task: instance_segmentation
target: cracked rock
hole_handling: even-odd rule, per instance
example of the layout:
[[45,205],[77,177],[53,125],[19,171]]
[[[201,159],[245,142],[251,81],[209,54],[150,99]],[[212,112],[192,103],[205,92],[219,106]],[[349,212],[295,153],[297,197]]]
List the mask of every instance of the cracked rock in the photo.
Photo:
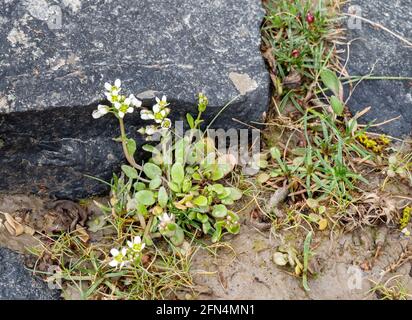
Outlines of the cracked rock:
[[[270,80],[260,52],[260,26],[264,13],[260,0],[182,0],[177,7],[175,0],[73,1],[60,1],[57,6],[43,0],[9,1],[2,3],[0,10],[0,167],[0,191],[43,193],[60,198],[79,198],[106,192],[105,185],[84,176],[89,175],[108,180],[122,163],[121,146],[111,139],[119,135],[116,120],[107,116],[98,120],[92,119],[91,114],[98,103],[103,102],[103,85],[120,77],[126,94],[133,93],[142,99],[144,106],[151,106],[155,96],[166,94],[170,100],[173,118],[182,120],[188,111],[195,111],[197,92],[204,92],[211,103],[206,115],[206,124],[234,97],[241,96],[222,113],[214,124],[215,128],[247,128],[231,119],[235,118],[243,122],[260,121],[269,104]],[[137,131],[144,124],[136,112],[125,119],[129,135],[143,142]]]

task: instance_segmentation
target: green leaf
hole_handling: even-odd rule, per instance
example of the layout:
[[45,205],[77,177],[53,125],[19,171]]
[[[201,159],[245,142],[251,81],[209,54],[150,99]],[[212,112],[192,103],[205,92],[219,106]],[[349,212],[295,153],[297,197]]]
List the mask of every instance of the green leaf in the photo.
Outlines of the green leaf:
[[202,223],[206,223],[208,220],[208,216],[206,214],[198,213],[197,214],[197,220],[198,220]]
[[341,86],[341,84],[336,74],[332,71],[328,69],[323,69],[320,74],[321,79],[325,86],[333,92],[336,96],[340,96]]
[[125,140],[128,142],[126,143],[128,154],[132,157],[133,157],[135,153],[136,149],[136,143],[134,139],[129,138],[129,139]]
[[201,175],[197,172],[196,172],[194,173],[193,173],[192,177],[193,179],[198,181],[202,180],[202,179]]
[[146,175],[149,179],[153,179],[162,175],[162,170],[156,165],[152,163],[146,163],[143,168],[143,170]]
[[225,175],[225,171],[222,165],[214,164],[212,167],[212,173],[211,178],[214,182],[215,181],[222,179]]
[[330,102],[332,109],[336,115],[341,116],[344,110],[344,106],[342,102],[335,96],[334,95],[330,97]]
[[229,188],[231,193],[230,194],[230,198],[235,201],[240,200],[242,198],[243,194],[239,189],[232,187]]
[[138,178],[138,174],[136,169],[130,166],[126,165],[122,165],[121,168],[122,170],[128,178],[132,179],[136,179]]
[[186,144],[187,144],[185,139],[179,139],[175,144],[175,161],[182,164],[184,163],[186,155]]
[[219,221],[215,223],[214,228],[215,226],[215,231],[212,236],[212,242],[215,243],[220,240],[220,239],[222,235],[222,226],[224,223],[224,221]]
[[221,203],[225,205],[233,205],[234,203],[234,202],[230,197],[226,197],[226,198],[221,199]]
[[163,208],[165,208],[168,202],[168,195],[166,190],[163,186],[159,189],[158,196],[158,201],[159,205]]
[[180,246],[184,241],[184,235],[183,228],[182,230],[179,226],[175,231],[173,236],[170,239],[172,243],[176,246]]
[[209,221],[206,222],[202,224],[202,229],[204,233],[204,234],[208,234],[208,233],[211,229],[211,225]]
[[191,190],[192,184],[192,183],[190,179],[186,179],[183,181],[182,190],[185,193],[189,192],[190,188]]
[[144,216],[147,216],[148,211],[147,210],[146,206],[144,204],[140,204],[140,202],[136,207],[136,211],[139,215],[140,214]]
[[147,206],[153,205],[155,202],[155,197],[153,192],[148,190],[142,190],[138,192],[137,192],[135,196],[135,197],[138,202],[139,203],[144,205]]
[[228,211],[225,205],[221,204],[217,205],[215,205],[213,209],[212,214],[215,218],[222,218],[226,216]]
[[229,226],[225,229],[227,229],[229,233],[234,234],[235,234],[239,233],[240,229],[240,224],[234,224]]
[[181,185],[184,179],[184,168],[182,164],[178,162],[174,164],[173,165],[171,169],[171,175],[172,181],[180,185]]
[[169,182],[169,186],[172,191],[176,193],[180,193],[181,190],[179,185],[172,181],[173,182]]
[[136,192],[137,191],[138,191],[146,189],[146,185],[142,182],[138,181],[136,183],[135,182],[133,186]]
[[142,149],[153,154],[158,154],[161,152],[158,149],[151,145],[147,144],[142,146]]
[[208,201],[206,197],[202,195],[201,195],[197,197],[193,200],[193,203],[198,206],[203,207],[208,205]]
[[187,113],[186,116],[187,121],[191,129],[194,129],[195,128],[194,119],[191,114]]
[[155,190],[155,189],[159,188],[162,182],[160,176],[159,176],[157,177],[156,177],[150,181],[149,186],[149,187],[151,190]]
[[212,191],[216,192],[216,194],[220,195],[225,193],[225,187],[221,184],[214,184],[209,187]]
[[270,147],[270,153],[272,158],[278,160],[276,159],[280,159],[281,155],[281,154],[280,150],[276,147],[272,147],[271,149]]

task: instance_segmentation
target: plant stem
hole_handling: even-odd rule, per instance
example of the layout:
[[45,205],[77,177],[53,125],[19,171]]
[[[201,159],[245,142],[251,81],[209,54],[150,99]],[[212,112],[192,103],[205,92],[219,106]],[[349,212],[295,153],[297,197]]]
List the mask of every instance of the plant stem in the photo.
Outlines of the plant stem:
[[150,230],[152,226],[153,219],[153,215],[152,217],[151,215],[146,226],[144,233],[144,238],[147,238],[149,236]]
[[119,122],[121,134],[121,138],[123,150],[125,156],[130,165],[137,169],[142,171],[143,170],[142,166],[138,165],[135,161],[133,157],[129,154],[127,147],[127,135],[126,137],[124,122],[122,118],[119,118]]
[[[122,118],[118,118],[119,120],[120,129],[121,133],[121,138],[123,150],[123,152],[129,164],[133,167],[140,171],[143,171],[143,167],[136,163],[135,159],[129,153],[127,147],[127,138],[125,130],[124,122]],[[150,180],[142,178],[140,176],[137,178],[143,182],[150,183]],[[162,179],[164,182],[168,182],[167,181],[163,176]]]

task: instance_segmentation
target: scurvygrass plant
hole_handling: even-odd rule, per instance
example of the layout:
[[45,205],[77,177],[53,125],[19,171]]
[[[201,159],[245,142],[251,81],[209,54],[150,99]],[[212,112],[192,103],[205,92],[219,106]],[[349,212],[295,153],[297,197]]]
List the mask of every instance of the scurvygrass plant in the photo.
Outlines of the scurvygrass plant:
[[[189,131],[184,134],[175,129],[169,116],[173,112],[166,96],[156,99],[151,108],[147,108],[132,94],[125,96],[119,79],[112,84],[105,83],[106,104],[99,104],[92,114],[94,120],[106,116],[114,116],[118,121],[123,153],[127,162],[121,166],[121,174],[114,174],[110,184],[110,198],[107,204],[95,201],[102,214],[89,218],[87,230],[67,232],[50,235],[42,250],[34,252],[41,258],[51,257],[49,263],[58,269],[58,275],[46,273],[50,279],[63,279],[61,287],[65,296],[74,291],[84,299],[150,299],[175,297],[178,290],[183,289],[193,293],[190,271],[190,260],[195,248],[194,243],[218,242],[226,233],[235,234],[240,231],[239,216],[231,209],[232,205],[242,197],[242,192],[224,179],[235,169],[236,162],[229,154],[225,154],[216,149],[214,140],[200,130],[202,115],[207,110],[208,100],[204,94],[199,93],[196,116],[186,115]],[[139,146],[135,140],[127,136],[124,119],[137,113],[147,124],[138,131],[150,144]],[[147,162],[138,163],[134,157],[138,147],[152,156]],[[205,242],[198,239],[203,235]]]
[[[108,212],[114,211],[116,215],[136,218],[132,229],[143,238],[142,242],[151,245],[153,238],[164,237],[174,246],[178,247],[183,244],[186,234],[192,235],[197,231],[211,236],[213,242],[219,241],[225,232],[234,234],[239,232],[239,217],[227,207],[241,198],[242,194],[237,188],[225,186],[218,182],[233,170],[234,166],[225,155],[219,155],[214,148],[214,142],[202,132],[198,133],[202,113],[206,110],[208,103],[207,97],[201,93],[198,100],[198,115],[195,120],[193,116],[187,115],[188,125],[192,130],[189,134],[172,141],[176,134],[172,129],[172,122],[168,117],[171,111],[166,96],[157,99],[151,110],[141,107],[143,103],[132,95],[128,97],[121,95],[121,80],[116,80],[115,85],[106,84],[106,97],[112,106],[100,105],[93,113],[94,119],[111,112],[119,121],[123,150],[128,163],[122,166],[122,175],[119,177],[115,175],[112,182],[112,198],[110,207],[101,206]],[[140,108],[140,119],[155,122],[139,130],[140,134],[146,135],[148,141],[156,140],[160,142],[158,146],[144,145],[143,149],[152,153],[152,158],[142,166],[137,164],[134,158],[137,146],[134,140],[126,136],[123,119],[126,114],[134,112],[134,108]],[[196,142],[191,142],[195,136],[199,137]]]

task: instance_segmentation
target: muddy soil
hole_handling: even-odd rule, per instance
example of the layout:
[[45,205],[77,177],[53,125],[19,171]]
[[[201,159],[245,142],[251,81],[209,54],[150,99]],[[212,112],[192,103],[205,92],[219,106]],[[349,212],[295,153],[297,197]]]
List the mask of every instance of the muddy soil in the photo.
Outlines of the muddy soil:
[[[367,292],[375,285],[370,281],[383,282],[392,277],[397,276],[390,284],[396,284],[396,280],[404,285],[408,292],[412,293],[412,260],[407,261],[393,272],[388,272],[383,278],[380,273],[397,260],[406,249],[412,250],[412,240],[402,236],[398,229],[385,227],[357,229],[353,232],[344,234],[328,230],[315,232],[311,247],[314,254],[310,260],[309,267],[312,272],[309,276],[310,291],[305,291],[302,286],[302,279],[294,275],[293,268],[287,266],[279,267],[273,261],[273,255],[280,245],[292,246],[301,256],[305,233],[295,229],[278,233],[271,231],[262,232],[249,223],[244,214],[240,235],[223,238],[226,242],[215,247],[214,254],[209,250],[199,248],[193,257],[192,272],[196,287],[202,289],[197,299],[378,299],[377,294]],[[35,228],[44,223],[45,207],[49,200],[33,196],[17,195],[0,195],[0,212],[19,212],[30,209],[28,222]],[[25,234],[13,238],[3,226],[0,230],[0,247],[5,247],[20,253],[27,253],[26,248],[40,245],[36,237]],[[375,259],[377,248],[376,241],[377,237],[381,239],[385,240]],[[0,213],[0,219],[4,220],[4,216]]]
[[279,234],[263,233],[251,226],[244,224],[240,234],[231,239],[227,239],[232,249],[226,248],[219,250],[217,257],[205,250],[199,250],[194,257],[192,270],[196,284],[208,289],[198,297],[202,299],[352,299],[378,299],[377,294],[367,293],[374,285],[371,280],[377,282],[380,278],[383,282],[392,277],[397,276],[390,284],[394,285],[398,279],[406,288],[408,292],[412,292],[412,265],[411,261],[404,264],[394,272],[390,272],[382,278],[380,273],[391,264],[397,261],[402,253],[408,246],[412,247],[411,239],[401,238],[399,231],[383,227],[380,232],[388,232],[383,246],[378,257],[374,259],[377,250],[374,240],[376,233],[376,229],[368,228],[351,233],[331,236],[327,231],[317,233],[312,243],[312,250],[314,254],[309,265],[315,274],[309,276],[309,283],[310,291],[305,291],[302,286],[302,280],[294,275],[291,267],[279,267],[273,261],[273,255],[278,246],[282,244],[282,239],[288,243],[296,242],[295,248],[299,249],[303,247],[293,232]]

